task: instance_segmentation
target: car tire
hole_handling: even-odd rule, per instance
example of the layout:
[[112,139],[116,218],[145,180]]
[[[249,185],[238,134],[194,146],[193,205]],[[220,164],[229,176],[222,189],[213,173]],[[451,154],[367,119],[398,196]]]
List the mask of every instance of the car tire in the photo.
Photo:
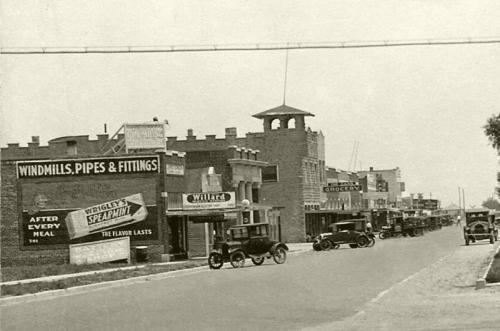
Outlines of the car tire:
[[274,251],[272,255],[273,256],[273,260],[278,264],[282,264],[286,262],[287,257],[287,253],[285,248],[281,247],[277,247]]
[[312,245],[314,251],[320,251],[322,250],[320,244],[316,242]]
[[324,239],[320,241],[320,244],[321,250],[325,250],[325,251],[329,250],[333,247],[333,243],[328,239]]
[[370,241],[368,237],[364,235],[362,235],[358,237],[356,241],[358,246],[359,247],[364,248],[362,247],[367,247],[369,245]]
[[369,241],[368,247],[373,247],[375,244],[375,237],[371,237],[373,238],[370,238],[370,243]]
[[245,254],[241,251],[237,251],[230,254],[230,262],[234,269],[235,268],[240,268],[244,267],[245,261]]
[[379,238],[383,240],[387,238],[388,238],[388,233],[386,232],[380,232],[379,234]]
[[251,261],[252,259],[253,264],[258,266],[263,264],[265,260],[265,257],[264,256],[261,256],[257,257],[251,257]]
[[219,253],[215,252],[211,252],[213,253],[210,253],[208,258],[208,262],[210,269],[220,269],[223,265],[224,261],[223,260],[223,256]]
[[357,248],[358,248],[358,244],[349,244],[349,247],[354,249]]

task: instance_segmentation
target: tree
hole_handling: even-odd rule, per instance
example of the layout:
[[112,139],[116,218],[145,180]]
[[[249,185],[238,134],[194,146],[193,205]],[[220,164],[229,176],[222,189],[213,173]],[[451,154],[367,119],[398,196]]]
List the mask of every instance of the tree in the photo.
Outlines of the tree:
[[[486,135],[492,144],[493,147],[497,150],[497,154],[500,154],[500,114],[494,115],[487,119],[487,124],[483,127]],[[500,173],[497,173],[497,183],[500,183]],[[497,187],[496,190],[498,196],[500,197],[500,187]]]
[[492,144],[492,145],[500,154],[500,114],[496,115],[493,115],[489,118],[487,120],[487,124],[483,127],[486,135]]
[[500,210],[500,202],[497,200],[491,197],[482,203],[482,206],[489,209]]

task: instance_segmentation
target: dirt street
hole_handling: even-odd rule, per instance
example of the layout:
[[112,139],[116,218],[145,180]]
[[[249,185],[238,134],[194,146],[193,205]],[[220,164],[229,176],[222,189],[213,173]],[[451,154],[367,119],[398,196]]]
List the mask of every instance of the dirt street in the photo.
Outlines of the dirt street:
[[366,328],[373,330],[500,330],[500,286],[489,287],[479,290],[475,289],[476,280],[482,276],[487,263],[487,256],[492,254],[500,242],[490,245],[486,240],[469,246],[460,246],[452,253],[383,292],[369,302],[355,315],[342,321],[322,325],[314,330],[360,330]]

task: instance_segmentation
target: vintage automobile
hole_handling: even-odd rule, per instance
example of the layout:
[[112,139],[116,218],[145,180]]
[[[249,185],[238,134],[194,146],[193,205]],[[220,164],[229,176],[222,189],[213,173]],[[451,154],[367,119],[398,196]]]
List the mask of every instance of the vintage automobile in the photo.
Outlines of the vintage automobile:
[[379,239],[386,239],[391,237],[408,236],[413,237],[424,233],[420,230],[418,225],[419,217],[411,216],[404,218],[401,216],[391,218],[390,225],[386,226],[382,226],[379,235]]
[[269,223],[257,223],[255,224],[250,224],[234,226],[229,229],[230,236],[230,240],[226,241],[219,241],[214,243],[214,247],[208,258],[208,262],[211,269],[219,269],[223,266],[224,262],[230,262],[234,268],[240,268],[244,266],[246,258],[250,258],[255,265],[262,265],[266,258],[272,258],[278,264],[282,264],[286,262],[288,248],[287,245],[281,242],[271,240],[269,237]]
[[375,239],[373,233],[366,233],[366,219],[352,219],[347,222],[332,223],[329,227],[331,228],[332,232],[323,233],[316,237],[312,248],[317,251],[334,249],[338,249],[341,244],[348,244],[350,248],[367,247],[372,247],[375,243]]
[[469,245],[470,242],[474,243],[478,240],[489,240],[490,244],[494,244],[494,241],[498,240],[498,229],[496,228],[494,214],[491,213],[489,209],[470,209],[465,211],[465,222],[464,233],[465,245]]

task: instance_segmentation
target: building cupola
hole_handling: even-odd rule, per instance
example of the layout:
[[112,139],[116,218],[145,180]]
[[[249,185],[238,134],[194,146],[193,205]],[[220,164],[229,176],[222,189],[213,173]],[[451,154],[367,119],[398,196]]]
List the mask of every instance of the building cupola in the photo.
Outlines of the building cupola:
[[[304,116],[314,116],[314,114],[297,109],[283,104],[281,106],[267,110],[263,112],[254,115],[252,116],[259,119],[263,119],[264,129],[264,133],[272,130],[295,129],[300,130],[305,130],[305,125]],[[279,123],[279,126],[275,125]]]

